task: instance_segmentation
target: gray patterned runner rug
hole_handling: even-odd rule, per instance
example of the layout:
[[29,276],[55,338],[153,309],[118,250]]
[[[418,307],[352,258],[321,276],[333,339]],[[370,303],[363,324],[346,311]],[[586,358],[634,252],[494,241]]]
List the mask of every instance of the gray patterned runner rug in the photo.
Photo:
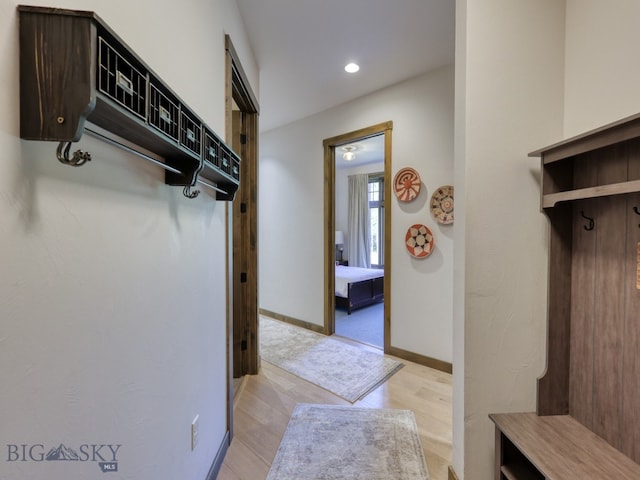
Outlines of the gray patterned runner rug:
[[413,412],[406,410],[360,408],[348,406],[298,404],[293,413],[271,467],[266,480],[333,480],[337,479],[362,480],[427,480],[429,475]]
[[403,366],[402,363],[386,357],[382,354],[358,348],[306,329],[261,316],[260,321],[260,351],[262,359],[323,388],[353,403],[363,397],[387,379]]

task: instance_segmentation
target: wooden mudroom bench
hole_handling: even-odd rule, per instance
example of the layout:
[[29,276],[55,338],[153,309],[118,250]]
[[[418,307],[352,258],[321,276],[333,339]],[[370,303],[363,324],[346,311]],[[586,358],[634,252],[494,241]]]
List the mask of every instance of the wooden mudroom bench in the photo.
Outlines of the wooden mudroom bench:
[[570,480],[625,479],[640,479],[640,466],[611,446],[601,438],[568,415],[552,416],[539,416],[532,413],[497,414],[489,415],[496,426],[496,479],[519,480],[547,479]]
[[640,479],[640,382],[640,115],[636,115],[539,150],[529,155],[541,158],[542,179],[541,206],[549,221],[549,265],[547,359],[546,371],[537,381],[537,408],[535,413],[505,413],[489,415],[496,428],[496,480],[560,479],[565,480]]

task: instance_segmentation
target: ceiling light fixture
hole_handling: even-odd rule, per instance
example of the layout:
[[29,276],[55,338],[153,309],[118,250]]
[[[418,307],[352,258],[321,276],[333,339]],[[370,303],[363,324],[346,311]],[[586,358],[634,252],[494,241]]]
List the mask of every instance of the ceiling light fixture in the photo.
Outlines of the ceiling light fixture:
[[344,67],[346,72],[350,73],[354,73],[359,71],[360,68],[358,64],[354,63],[349,63]]
[[343,154],[343,159],[346,161],[352,161],[356,156],[353,150],[357,150],[355,146],[346,146],[341,148],[346,151]]

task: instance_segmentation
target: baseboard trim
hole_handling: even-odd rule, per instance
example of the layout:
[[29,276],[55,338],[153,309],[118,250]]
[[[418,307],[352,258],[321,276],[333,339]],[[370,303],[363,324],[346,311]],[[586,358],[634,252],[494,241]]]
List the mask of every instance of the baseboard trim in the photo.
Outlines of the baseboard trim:
[[451,374],[453,370],[451,363],[443,361],[395,347],[391,346],[385,353],[409,361],[447,373]]
[[[385,353],[390,355],[444,372],[451,374],[453,370],[451,363],[443,361],[395,347],[391,346]],[[290,324],[324,334],[324,327],[318,325],[274,312],[260,308],[259,314]]]
[[452,465],[449,465],[448,468],[448,480],[459,480],[458,476],[457,475],[454,470]]
[[227,430],[214,460],[205,480],[216,480],[218,474],[221,468],[228,449],[230,442],[230,432]]
[[260,308],[259,310],[259,314],[287,323],[319,333],[325,334],[324,327],[313,323],[301,320]]

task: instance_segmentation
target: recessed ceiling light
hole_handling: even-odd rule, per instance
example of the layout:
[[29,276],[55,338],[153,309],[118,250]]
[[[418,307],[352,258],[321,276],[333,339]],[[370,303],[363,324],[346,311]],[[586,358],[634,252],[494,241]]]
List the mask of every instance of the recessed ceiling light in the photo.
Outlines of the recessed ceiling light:
[[360,68],[358,64],[354,63],[349,63],[344,67],[346,72],[350,73],[354,73],[358,71],[359,71]]

